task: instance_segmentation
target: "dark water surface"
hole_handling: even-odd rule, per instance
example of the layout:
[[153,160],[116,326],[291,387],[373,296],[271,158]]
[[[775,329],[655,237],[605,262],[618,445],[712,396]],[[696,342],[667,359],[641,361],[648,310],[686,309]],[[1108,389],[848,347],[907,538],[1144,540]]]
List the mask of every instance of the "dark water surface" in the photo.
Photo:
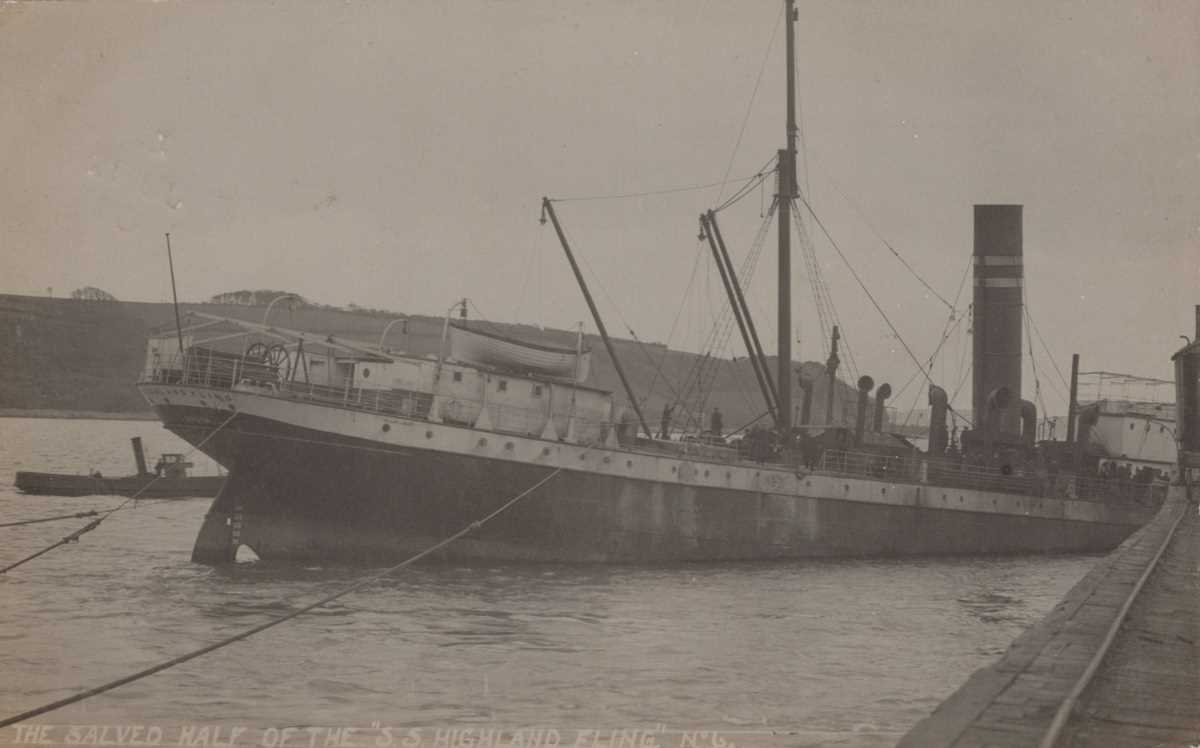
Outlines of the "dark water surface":
[[[977,669],[997,657],[1026,626],[1040,618],[1095,562],[1096,556],[871,560],[639,567],[457,565],[417,567],[239,644],[39,719],[54,724],[107,721],[216,722],[269,726],[401,724],[419,726],[531,726],[614,729],[664,725],[669,729],[796,731],[809,744],[890,745]],[[360,578],[368,571],[355,567],[250,563],[219,570],[190,563],[190,549],[209,499],[141,503],[118,513],[89,535],[0,577],[0,714],[7,716],[112,679],[267,620]],[[186,451],[188,447],[151,422],[0,418],[0,522],[115,506],[113,497],[55,498],[18,495],[11,485],[17,469],[132,474],[129,437],[142,435],[151,463],[160,451]],[[0,530],[0,566],[38,549],[87,522],[71,521]],[[212,462],[193,454],[199,473],[216,472]]]

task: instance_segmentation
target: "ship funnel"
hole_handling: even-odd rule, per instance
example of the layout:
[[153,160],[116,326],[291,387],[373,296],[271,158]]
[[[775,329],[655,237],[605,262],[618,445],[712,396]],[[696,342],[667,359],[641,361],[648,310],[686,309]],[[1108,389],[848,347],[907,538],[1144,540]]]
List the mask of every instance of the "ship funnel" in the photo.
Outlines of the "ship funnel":
[[1175,376],[1177,413],[1176,420],[1176,437],[1178,445],[1178,465],[1186,479],[1189,470],[1200,468],[1200,304],[1195,309],[1196,335],[1187,345],[1173,356]]
[[1037,408],[1033,402],[1023,399],[1020,403],[1020,409],[1022,429],[1021,435],[1024,446],[1028,448],[1032,449],[1036,440]]
[[862,375],[858,381],[858,386],[859,392],[858,397],[856,417],[855,436],[855,445],[861,445],[862,443],[870,392],[874,386],[874,381],[869,375]]
[[147,475],[148,473],[141,437],[132,437],[131,443],[138,475]]
[[948,430],[947,426],[948,398],[946,391],[937,385],[930,384],[929,389],[928,401],[931,405],[928,450],[931,455],[943,455],[948,445]]
[[1076,472],[1081,474],[1084,459],[1090,440],[1092,428],[1099,422],[1099,408],[1095,403],[1085,408],[1081,408],[1078,414],[1078,426],[1076,432],[1076,441],[1074,447],[1074,465]]
[[[1022,365],[1023,266],[1022,205],[975,205],[974,210],[974,245],[973,406],[977,429],[984,418],[992,437],[1015,443],[1020,437],[1020,402]],[[1004,403],[995,402],[999,412],[991,412],[991,395],[1003,389],[1010,394]]]
[[801,425],[808,425],[811,421],[811,413],[812,403],[815,386],[815,379],[801,377],[799,381],[801,387],[803,391],[803,395],[800,418]]
[[892,395],[892,390],[889,383],[883,383],[876,392],[873,430],[876,432],[882,432],[885,412],[885,406],[886,400]]

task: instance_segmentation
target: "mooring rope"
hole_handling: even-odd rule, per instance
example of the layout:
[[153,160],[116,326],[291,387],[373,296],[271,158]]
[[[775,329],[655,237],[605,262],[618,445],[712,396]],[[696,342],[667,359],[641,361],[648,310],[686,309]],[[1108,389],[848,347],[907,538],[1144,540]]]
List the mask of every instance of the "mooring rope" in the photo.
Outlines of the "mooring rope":
[[150,667],[60,700],[0,720],[0,727],[8,726],[84,700],[163,671],[225,647],[300,616],[365,587],[437,551],[482,526],[548,482],[564,470],[560,467],[523,491],[514,496],[492,512],[473,522],[452,535],[393,566],[372,575],[290,613],[273,619],[208,645]]
[[[96,519],[52,544],[1,569],[0,574],[5,574],[9,571],[37,558],[56,548],[78,541],[81,536],[95,529],[105,520],[113,514],[123,509],[131,503],[136,501],[140,495],[163,476],[156,475],[131,496],[117,506],[103,513]],[[235,410],[231,415],[185,454],[190,455],[199,449],[232,421],[239,413]]]
[[41,518],[5,523],[0,524],[0,528],[13,527],[69,519],[82,518],[99,515],[99,512],[95,510],[80,512],[72,514]]

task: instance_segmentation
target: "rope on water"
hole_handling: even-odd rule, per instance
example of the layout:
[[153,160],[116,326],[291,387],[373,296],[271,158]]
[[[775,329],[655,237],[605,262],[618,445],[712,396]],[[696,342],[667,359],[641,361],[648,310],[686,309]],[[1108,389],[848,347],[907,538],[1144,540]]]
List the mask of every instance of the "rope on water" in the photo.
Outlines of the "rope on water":
[[443,540],[427,548],[399,563],[294,611],[208,645],[118,679],[54,702],[0,720],[0,727],[8,726],[81,701],[155,674],[230,645],[314,610],[369,585],[437,551],[482,526],[557,476],[564,468],[557,468],[548,475],[507,501],[495,510]]
[[0,528],[13,527],[69,519],[82,518],[99,515],[99,512],[95,510],[80,512],[72,514],[41,518],[5,523],[0,524]]
[[[95,529],[111,515],[123,509],[128,505],[133,502],[162,476],[156,475],[131,496],[116,507],[107,511],[91,522],[56,542],[20,560],[0,569],[0,574],[5,574],[9,571],[37,558],[54,549],[77,541],[82,535]],[[234,411],[231,415],[191,449],[187,454],[190,455],[206,443],[233,420],[238,413]]]

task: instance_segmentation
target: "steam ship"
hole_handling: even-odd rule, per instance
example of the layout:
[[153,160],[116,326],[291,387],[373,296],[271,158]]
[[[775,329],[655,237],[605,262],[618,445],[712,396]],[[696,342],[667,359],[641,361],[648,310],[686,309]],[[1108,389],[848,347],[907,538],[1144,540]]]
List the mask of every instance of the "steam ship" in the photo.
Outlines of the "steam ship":
[[[793,207],[797,199],[794,95],[789,74],[787,146],[779,151],[776,194],[780,271],[778,369],[771,373],[712,210],[702,220],[773,426],[747,435],[742,448],[656,437],[627,381],[550,201],[543,201],[625,391],[623,398],[589,384],[590,350],[523,341],[474,321],[447,319],[435,354],[394,353],[384,346],[268,325],[200,315],[189,325],[151,337],[139,389],[167,428],[214,458],[229,474],[196,539],[192,559],[206,563],[230,562],[242,545],[264,558],[383,561],[413,554],[482,519],[518,495],[521,500],[439,553],[446,558],[562,562],[664,562],[850,556],[1101,551],[1113,547],[1151,516],[1164,491],[1162,482],[1100,478],[1092,469],[1081,440],[1036,444],[1036,409],[1021,397],[1023,272],[1021,205],[974,206],[973,425],[956,444],[948,438],[946,391],[929,381],[932,424],[927,451],[866,422],[873,398],[878,413],[891,388],[861,377],[855,427],[813,422],[809,400],[794,424],[788,271]],[[794,8],[786,0],[788,71],[792,71]]]

